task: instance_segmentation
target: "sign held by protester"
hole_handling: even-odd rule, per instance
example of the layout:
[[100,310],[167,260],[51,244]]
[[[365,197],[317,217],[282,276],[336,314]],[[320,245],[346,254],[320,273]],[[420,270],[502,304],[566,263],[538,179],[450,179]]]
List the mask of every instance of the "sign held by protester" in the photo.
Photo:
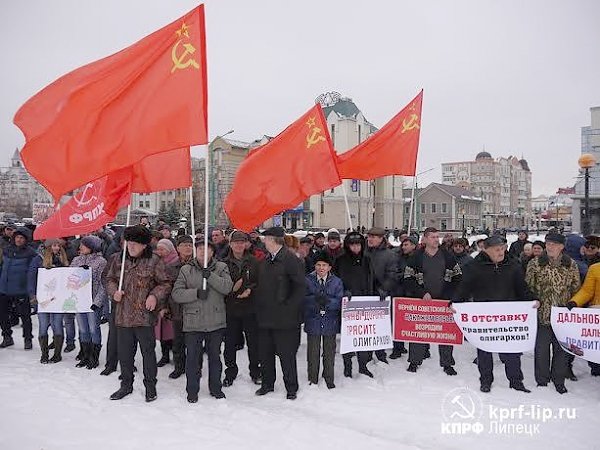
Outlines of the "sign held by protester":
[[351,298],[350,302],[346,296],[342,300],[341,341],[340,350],[341,354],[357,351],[369,351],[386,349],[392,347],[390,312],[390,297],[383,301],[377,296],[358,296]]
[[81,267],[63,267],[48,269],[42,268],[38,269],[37,282],[37,290],[36,294],[38,305],[38,312],[43,313],[78,313],[91,312],[92,296],[92,273],[91,269],[85,269]]
[[447,306],[448,300],[433,300],[427,301],[422,299],[408,298],[394,298],[393,304],[394,308],[393,318],[394,330],[394,341],[455,345],[461,345],[463,341],[463,335],[461,330],[455,323],[452,312]]
[[537,311],[533,306],[535,302],[521,301],[501,301],[499,302],[481,302],[455,303],[451,306],[455,309],[454,318],[456,323],[461,329],[466,339],[475,347],[487,352],[510,353],[519,353],[534,350],[537,331]]
[[565,351],[569,353],[591,362],[600,364],[600,309],[596,308],[574,308],[570,310],[560,307],[552,307],[551,314],[551,325],[558,341]]

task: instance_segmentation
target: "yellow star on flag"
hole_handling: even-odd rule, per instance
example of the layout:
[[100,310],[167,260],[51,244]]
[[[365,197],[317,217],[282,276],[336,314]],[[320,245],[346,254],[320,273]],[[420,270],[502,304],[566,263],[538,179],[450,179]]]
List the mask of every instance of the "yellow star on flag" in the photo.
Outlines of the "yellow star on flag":
[[307,122],[308,127],[311,128],[315,126],[316,124],[315,118],[311,116]]
[[189,32],[188,30],[189,28],[184,22],[181,27],[181,29],[177,30],[176,33],[180,39],[183,36],[189,38]]

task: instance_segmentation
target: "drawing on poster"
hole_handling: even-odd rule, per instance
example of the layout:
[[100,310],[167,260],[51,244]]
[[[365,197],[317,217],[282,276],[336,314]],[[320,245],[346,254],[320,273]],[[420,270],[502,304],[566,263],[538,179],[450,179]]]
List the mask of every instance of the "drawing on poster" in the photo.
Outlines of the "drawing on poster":
[[38,278],[37,295],[39,308],[40,312],[63,312],[68,313],[87,312],[91,311],[92,294],[91,283],[91,270],[78,267],[62,267],[64,268],[42,269],[38,269]]

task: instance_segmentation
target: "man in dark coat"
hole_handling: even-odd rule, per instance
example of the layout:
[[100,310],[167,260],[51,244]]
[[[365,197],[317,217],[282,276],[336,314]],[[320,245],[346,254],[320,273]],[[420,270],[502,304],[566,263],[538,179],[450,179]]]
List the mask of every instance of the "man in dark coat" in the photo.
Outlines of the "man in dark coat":
[[[450,300],[462,276],[461,269],[453,255],[440,247],[439,234],[438,230],[434,228],[426,228],[423,235],[424,248],[416,250],[406,267],[404,277],[404,282],[407,296],[426,300],[437,299],[443,299]],[[422,363],[428,350],[428,344],[412,343],[409,346],[409,372],[415,372]],[[453,347],[449,345],[439,345],[440,364],[447,375],[457,375],[454,368]]]
[[[506,257],[505,252],[506,241],[501,236],[493,236],[485,239],[485,248],[470,264],[454,296],[454,302],[472,301],[476,302],[497,301],[532,301],[533,297],[527,285],[520,265],[517,259]],[[510,383],[510,388],[524,392],[530,392],[523,384],[523,374],[521,370],[521,353],[499,353],[500,360],[504,363],[506,375]],[[493,364],[492,353],[477,349],[477,361],[480,374],[480,390],[485,393],[490,392],[493,379]]]
[[[385,229],[374,227],[367,232],[367,251],[372,263],[374,275],[374,279],[375,295],[379,295],[383,299],[388,296],[394,295],[398,285],[397,254],[388,248]],[[387,364],[387,355],[385,350],[379,350],[374,353],[377,359]]]
[[21,318],[23,325],[24,348],[28,350],[32,348],[32,332],[31,311],[28,286],[28,272],[36,253],[29,245],[32,237],[28,228],[18,227],[11,236],[11,241],[2,251],[0,274],[0,325],[2,330],[3,340],[0,344],[0,349],[14,345],[9,312],[13,306]]
[[262,374],[262,384],[255,394],[260,396],[273,392],[276,378],[275,365],[275,354],[279,357],[288,399],[293,400],[297,398],[298,383],[296,357],[300,341],[300,327],[302,320],[302,308],[305,292],[305,282],[304,267],[301,260],[284,247],[284,229],[280,227],[271,227],[264,232],[266,248],[269,254],[265,260],[259,264],[258,284],[255,299],[255,304],[259,333],[259,351]]
[[518,237],[517,241],[513,242],[510,247],[509,252],[509,256],[516,259],[520,256],[523,251],[524,245],[529,242],[528,239],[528,233],[523,230],[518,232]]
[[231,234],[229,254],[224,260],[229,269],[229,273],[233,282],[233,289],[226,297],[226,307],[227,325],[226,329],[224,357],[226,367],[223,387],[231,386],[238,374],[238,367],[236,363],[236,354],[239,337],[243,332],[248,346],[249,372],[251,378],[255,384],[260,384],[260,371],[259,366],[256,317],[254,309],[254,300],[258,277],[258,262],[246,248],[248,237],[244,232],[236,230]]
[[[374,277],[372,264],[369,256],[365,254],[366,248],[366,242],[364,237],[359,233],[354,231],[347,234],[344,240],[344,252],[334,263],[333,272],[342,280],[345,291],[344,294],[351,302],[352,296],[370,296],[374,295]],[[357,352],[357,356],[359,367],[359,373],[372,378],[373,374],[368,370],[367,365],[370,359],[371,352]],[[352,378],[352,359],[354,353],[342,354],[344,365],[344,376]]]

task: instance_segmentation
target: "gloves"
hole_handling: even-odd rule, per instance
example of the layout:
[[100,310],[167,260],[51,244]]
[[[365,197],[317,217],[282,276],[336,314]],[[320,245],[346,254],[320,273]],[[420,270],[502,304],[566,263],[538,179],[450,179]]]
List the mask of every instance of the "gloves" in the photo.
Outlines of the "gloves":
[[205,290],[201,288],[198,288],[197,291],[197,298],[200,300],[204,301],[208,299],[208,289]]
[[347,297],[348,301],[351,301],[352,296],[352,292],[349,290],[345,290],[343,296],[346,297]]
[[81,268],[87,270],[91,268],[87,265],[82,265]]
[[204,279],[208,279],[210,277],[211,271],[211,270],[207,268],[203,268],[202,271],[202,275]]
[[324,310],[328,302],[328,300],[326,296],[320,293],[319,293],[315,295],[315,299],[320,308]]
[[572,301],[567,302],[566,306],[568,309],[569,310],[573,310],[571,309],[578,306],[577,303],[571,300]]
[[92,304],[91,307],[92,311],[94,311],[95,312],[100,310],[101,308],[95,304]]

